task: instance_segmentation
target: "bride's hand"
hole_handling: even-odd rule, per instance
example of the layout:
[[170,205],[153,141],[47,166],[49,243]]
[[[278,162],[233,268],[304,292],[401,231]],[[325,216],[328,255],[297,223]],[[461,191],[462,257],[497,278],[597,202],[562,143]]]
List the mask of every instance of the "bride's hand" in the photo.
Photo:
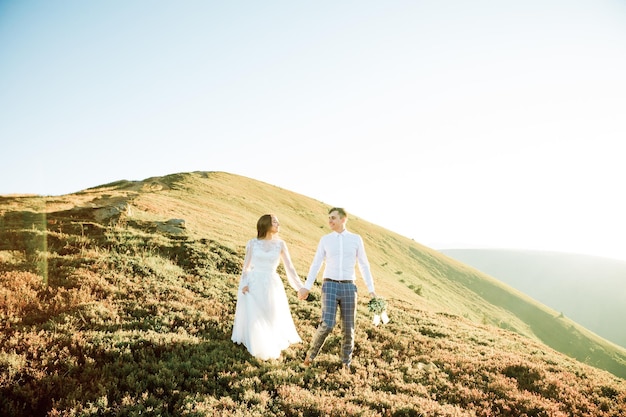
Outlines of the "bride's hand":
[[298,292],[298,297],[300,300],[304,300],[307,299],[308,295],[309,295],[309,291],[303,287]]
[[248,286],[244,286],[242,289],[242,293],[245,294],[249,292],[249,290]]

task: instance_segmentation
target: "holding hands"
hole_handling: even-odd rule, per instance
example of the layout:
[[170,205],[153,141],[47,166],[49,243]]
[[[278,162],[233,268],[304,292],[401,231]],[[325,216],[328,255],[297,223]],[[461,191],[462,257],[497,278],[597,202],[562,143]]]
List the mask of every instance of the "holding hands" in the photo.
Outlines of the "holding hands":
[[309,290],[303,287],[298,292],[298,298],[301,300],[306,300],[309,294]]

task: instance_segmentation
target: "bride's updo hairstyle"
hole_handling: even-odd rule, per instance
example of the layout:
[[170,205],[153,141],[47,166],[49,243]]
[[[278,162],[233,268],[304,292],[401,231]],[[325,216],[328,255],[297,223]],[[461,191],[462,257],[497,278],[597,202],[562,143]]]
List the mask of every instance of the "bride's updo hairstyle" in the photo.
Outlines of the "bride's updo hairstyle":
[[272,215],[270,214],[265,214],[258,219],[257,224],[257,238],[261,239],[266,237],[267,234],[272,225]]

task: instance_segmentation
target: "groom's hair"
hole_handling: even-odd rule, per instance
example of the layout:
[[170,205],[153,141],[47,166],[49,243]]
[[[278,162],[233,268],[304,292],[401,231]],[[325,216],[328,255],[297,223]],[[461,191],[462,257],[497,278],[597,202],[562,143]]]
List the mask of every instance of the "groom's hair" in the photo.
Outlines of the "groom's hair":
[[328,212],[328,214],[332,213],[333,211],[337,211],[337,212],[341,218],[347,217],[348,215],[344,208],[336,207],[332,207]]
[[267,233],[271,227],[272,225],[272,215],[270,214],[265,214],[258,219],[257,224],[257,238],[262,238],[266,237]]

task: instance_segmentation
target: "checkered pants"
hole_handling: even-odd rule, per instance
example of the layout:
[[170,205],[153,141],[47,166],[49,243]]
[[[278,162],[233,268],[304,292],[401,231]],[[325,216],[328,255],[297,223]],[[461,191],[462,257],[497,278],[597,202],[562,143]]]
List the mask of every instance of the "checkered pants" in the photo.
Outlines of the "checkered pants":
[[343,283],[325,280],[322,286],[322,296],[321,300],[322,308],[322,312],[321,321],[314,336],[307,354],[311,359],[315,358],[321,349],[327,337],[333,329],[336,323],[336,319],[337,307],[339,307],[343,337],[341,353],[343,364],[350,365],[354,346],[355,323],[356,319],[357,288],[354,283]]

